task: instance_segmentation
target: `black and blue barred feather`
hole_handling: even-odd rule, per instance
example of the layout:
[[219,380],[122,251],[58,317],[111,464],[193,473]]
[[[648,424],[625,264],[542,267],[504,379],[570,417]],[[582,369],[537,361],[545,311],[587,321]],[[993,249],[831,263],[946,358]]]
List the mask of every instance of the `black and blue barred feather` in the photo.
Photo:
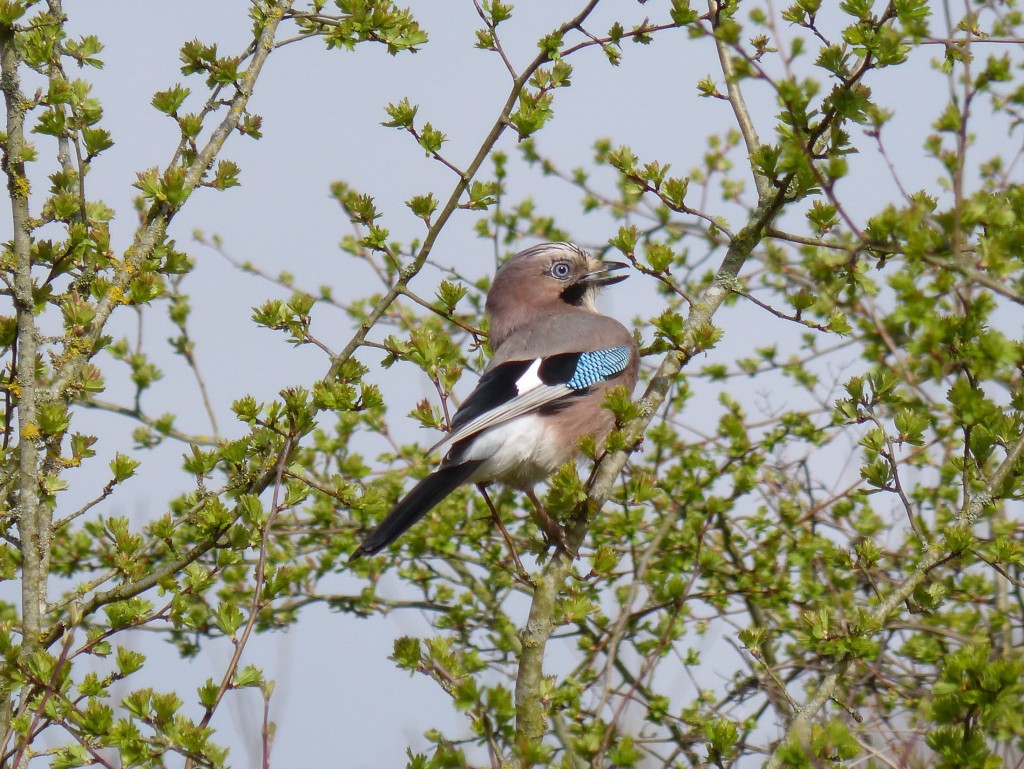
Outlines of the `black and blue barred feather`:
[[[572,390],[581,390],[608,379],[622,372],[629,363],[631,352],[630,345],[620,345],[612,348],[570,355],[578,356],[572,375],[563,383]],[[545,364],[542,362],[540,375],[543,382],[545,378]],[[555,384],[546,380],[545,384]]]

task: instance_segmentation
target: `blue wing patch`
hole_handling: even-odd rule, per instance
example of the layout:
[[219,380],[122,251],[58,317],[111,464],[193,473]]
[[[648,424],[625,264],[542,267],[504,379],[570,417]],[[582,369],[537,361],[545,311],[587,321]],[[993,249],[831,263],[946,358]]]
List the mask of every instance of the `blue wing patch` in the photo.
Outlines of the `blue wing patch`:
[[557,354],[544,359],[540,364],[538,374],[543,384],[551,386],[562,385],[573,391],[584,390],[597,383],[611,378],[625,370],[631,357],[631,346],[625,344],[605,349],[585,352]]
[[629,345],[621,345],[607,349],[594,351],[581,354],[572,377],[566,382],[566,386],[574,390],[585,389],[599,382],[607,379],[623,371],[629,363],[631,349]]

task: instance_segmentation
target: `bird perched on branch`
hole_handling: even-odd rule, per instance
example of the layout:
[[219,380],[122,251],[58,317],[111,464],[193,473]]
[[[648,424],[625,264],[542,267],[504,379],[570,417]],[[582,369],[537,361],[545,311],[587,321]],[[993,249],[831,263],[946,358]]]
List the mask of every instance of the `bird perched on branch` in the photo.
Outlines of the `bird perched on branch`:
[[584,435],[601,441],[614,426],[614,414],[601,406],[609,389],[624,385],[631,393],[638,374],[639,355],[633,336],[621,323],[596,311],[596,298],[601,288],[629,277],[615,272],[629,265],[599,260],[570,243],[544,243],[517,253],[498,269],[484,306],[490,318],[490,341],[494,354],[476,387],[452,418],[450,434],[430,450],[442,449],[444,458],[435,471],[415,485],[358,547],[349,560],[376,553],[388,546],[461,484],[499,481],[526,492],[536,507],[549,537],[559,538],[531,489],[559,466],[577,457]]

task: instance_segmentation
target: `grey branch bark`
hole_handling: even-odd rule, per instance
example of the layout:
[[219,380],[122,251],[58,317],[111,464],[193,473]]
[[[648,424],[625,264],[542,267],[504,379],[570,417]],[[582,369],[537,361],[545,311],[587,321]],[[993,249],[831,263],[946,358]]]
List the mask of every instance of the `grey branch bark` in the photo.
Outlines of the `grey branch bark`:
[[12,29],[5,29],[0,38],[0,81],[5,99],[7,139],[4,166],[12,208],[14,268],[13,298],[17,317],[17,359],[15,376],[17,388],[18,436],[18,493],[15,512],[22,548],[22,656],[29,655],[37,648],[47,593],[47,567],[49,548],[49,512],[41,503],[39,483],[39,452],[43,443],[38,423],[39,392],[36,383],[35,371],[38,352],[38,333],[35,322],[32,277],[30,212],[28,204],[29,184],[23,159],[26,148],[24,132],[25,100],[21,92],[18,68],[20,61]]
[[[0,88],[3,92],[6,111],[6,144],[3,161],[12,213],[12,246],[14,262],[13,296],[17,322],[17,358],[15,376],[18,415],[17,472],[18,493],[14,512],[21,544],[22,643],[19,658],[24,661],[38,648],[47,593],[50,530],[49,525],[50,511],[40,498],[39,473],[39,455],[43,442],[38,423],[38,395],[35,374],[38,340],[35,318],[31,266],[31,226],[28,202],[29,184],[25,171],[24,154],[26,150],[24,131],[25,101],[21,92],[18,68],[20,61],[13,30],[9,27],[0,32]],[[8,693],[0,704],[0,733],[5,744],[11,732],[12,699]]]

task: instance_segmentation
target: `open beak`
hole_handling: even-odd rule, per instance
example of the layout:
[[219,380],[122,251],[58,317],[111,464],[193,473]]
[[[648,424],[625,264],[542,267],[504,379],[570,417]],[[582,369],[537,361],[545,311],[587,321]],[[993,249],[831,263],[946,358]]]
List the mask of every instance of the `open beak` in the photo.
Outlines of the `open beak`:
[[594,262],[594,268],[587,273],[582,280],[582,282],[599,286],[605,286],[621,282],[630,276],[628,274],[614,275],[612,271],[626,269],[630,266],[627,263],[606,261],[607,262]]

